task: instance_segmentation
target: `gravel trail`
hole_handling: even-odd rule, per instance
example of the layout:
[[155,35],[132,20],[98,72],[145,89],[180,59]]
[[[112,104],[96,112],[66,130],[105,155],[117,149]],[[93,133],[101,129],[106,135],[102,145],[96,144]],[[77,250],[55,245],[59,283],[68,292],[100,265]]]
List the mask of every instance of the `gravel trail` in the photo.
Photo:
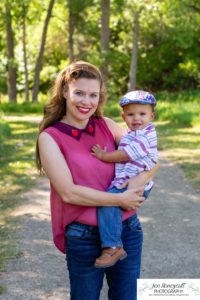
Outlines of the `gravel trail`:
[[[184,177],[182,171],[173,163],[166,159],[164,152],[161,152],[161,166],[155,179],[156,184],[149,198],[139,211],[139,215],[143,226],[144,234],[142,273],[142,278],[200,278],[200,257],[199,253],[200,245],[200,224],[199,220],[200,202],[200,196],[199,191],[195,191]],[[18,233],[19,241],[19,250],[21,254],[19,257],[10,261],[7,266],[6,271],[0,274],[1,285],[6,286],[7,292],[0,296],[0,300],[69,300],[69,284],[64,255],[58,252],[54,246],[52,240],[49,206],[49,185],[46,177],[38,180],[37,186],[27,193],[23,195],[24,199],[23,204],[14,211],[13,215],[19,217],[21,228]],[[106,296],[107,288],[105,283],[101,296],[101,300],[107,300]]]

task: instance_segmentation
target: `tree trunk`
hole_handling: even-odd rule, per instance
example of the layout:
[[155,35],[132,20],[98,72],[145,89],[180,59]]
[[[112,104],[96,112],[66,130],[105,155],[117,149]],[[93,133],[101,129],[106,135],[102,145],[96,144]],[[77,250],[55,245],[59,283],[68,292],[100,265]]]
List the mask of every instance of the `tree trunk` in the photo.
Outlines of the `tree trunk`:
[[108,79],[108,59],[109,43],[110,31],[109,27],[110,11],[110,0],[102,0],[101,5],[101,51],[103,58],[103,62],[101,68],[105,84],[107,84],[106,83]]
[[29,102],[29,80],[28,76],[27,59],[26,42],[26,8],[24,4],[23,6],[23,22],[22,26],[23,34],[22,41],[23,39],[23,50],[24,66],[25,82],[24,90],[25,102]]
[[45,45],[47,33],[48,26],[51,16],[53,7],[55,0],[50,0],[50,1],[47,14],[44,25],[41,42],[40,48],[36,63],[34,77],[34,83],[32,93],[32,102],[38,102],[39,84],[39,80],[40,72],[42,67],[42,63],[44,52]]
[[131,58],[131,64],[129,74],[128,92],[129,91],[134,90],[136,87],[136,79],[137,65],[138,47],[139,29],[139,17],[140,11],[136,11],[134,15],[134,19],[133,36],[133,44]]
[[16,79],[16,70],[14,52],[14,36],[12,26],[12,19],[10,9],[10,7],[8,3],[6,3],[6,11],[5,15],[6,25],[6,30],[7,50],[8,69],[7,82],[7,86],[8,92],[9,102],[14,102],[14,104],[17,100],[17,96]]
[[74,45],[73,36],[74,32],[75,18],[73,11],[73,7],[72,2],[74,0],[68,0],[68,7],[69,13],[68,26],[69,36],[68,40],[69,50],[69,57],[70,63],[73,62],[74,58]]

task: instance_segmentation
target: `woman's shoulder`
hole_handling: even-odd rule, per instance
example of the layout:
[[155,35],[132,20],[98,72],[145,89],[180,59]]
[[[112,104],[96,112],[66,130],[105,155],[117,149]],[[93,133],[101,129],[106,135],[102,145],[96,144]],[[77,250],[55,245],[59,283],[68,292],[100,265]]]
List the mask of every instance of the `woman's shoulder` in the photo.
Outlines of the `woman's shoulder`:
[[102,122],[107,125],[108,128],[112,131],[113,128],[118,127],[119,127],[116,122],[111,119],[111,118],[106,117],[103,117],[99,118],[99,121]]
[[106,117],[103,117],[103,119],[105,123],[109,129],[113,136],[117,144],[119,143],[119,141],[121,138],[124,132],[124,131],[115,121],[110,118]]
[[57,127],[53,124],[47,127],[48,128],[42,129],[44,130],[40,133],[38,138],[39,142],[42,141],[46,142],[51,143],[54,141],[55,144],[55,141],[58,145],[59,144],[61,139],[60,134],[60,132]]
[[113,120],[107,117],[97,117],[99,118],[94,118],[95,123],[98,124],[100,125],[98,126],[104,126],[108,127],[108,128],[112,133],[114,129],[117,125],[118,126]]

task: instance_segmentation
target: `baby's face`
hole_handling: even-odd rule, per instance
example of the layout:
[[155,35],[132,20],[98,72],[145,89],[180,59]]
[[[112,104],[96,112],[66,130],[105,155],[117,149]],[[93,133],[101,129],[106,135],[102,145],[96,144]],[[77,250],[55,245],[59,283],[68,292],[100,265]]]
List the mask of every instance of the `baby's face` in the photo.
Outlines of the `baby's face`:
[[134,131],[136,130],[140,130],[144,128],[153,120],[155,116],[155,112],[153,110],[151,105],[147,104],[139,104],[131,103],[133,104],[129,104],[123,107],[123,111],[122,116],[123,118],[130,130]]

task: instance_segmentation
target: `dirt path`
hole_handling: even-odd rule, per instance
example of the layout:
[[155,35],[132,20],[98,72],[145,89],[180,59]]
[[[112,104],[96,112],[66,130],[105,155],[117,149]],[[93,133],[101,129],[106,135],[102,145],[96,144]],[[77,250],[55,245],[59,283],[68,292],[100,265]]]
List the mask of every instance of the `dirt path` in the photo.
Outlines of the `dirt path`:
[[[161,166],[155,180],[156,184],[151,196],[139,211],[140,218],[142,222],[144,231],[143,263],[142,268],[142,277],[147,278],[200,278],[200,257],[199,253],[200,245],[200,224],[199,220],[200,202],[200,194],[192,189],[185,179],[180,169],[175,165],[166,159],[162,152],[161,162]],[[20,217],[21,229],[19,233],[20,242],[19,249],[22,254],[19,258],[13,260],[8,264],[6,272],[0,275],[1,284],[7,286],[7,293],[0,296],[0,300],[69,300],[69,288],[65,265],[65,257],[56,250],[52,242],[49,206],[49,187],[47,179],[43,179],[38,182],[37,187],[24,195],[25,200],[22,206],[17,209],[13,214]],[[101,300],[106,300],[106,285],[102,291]]]

